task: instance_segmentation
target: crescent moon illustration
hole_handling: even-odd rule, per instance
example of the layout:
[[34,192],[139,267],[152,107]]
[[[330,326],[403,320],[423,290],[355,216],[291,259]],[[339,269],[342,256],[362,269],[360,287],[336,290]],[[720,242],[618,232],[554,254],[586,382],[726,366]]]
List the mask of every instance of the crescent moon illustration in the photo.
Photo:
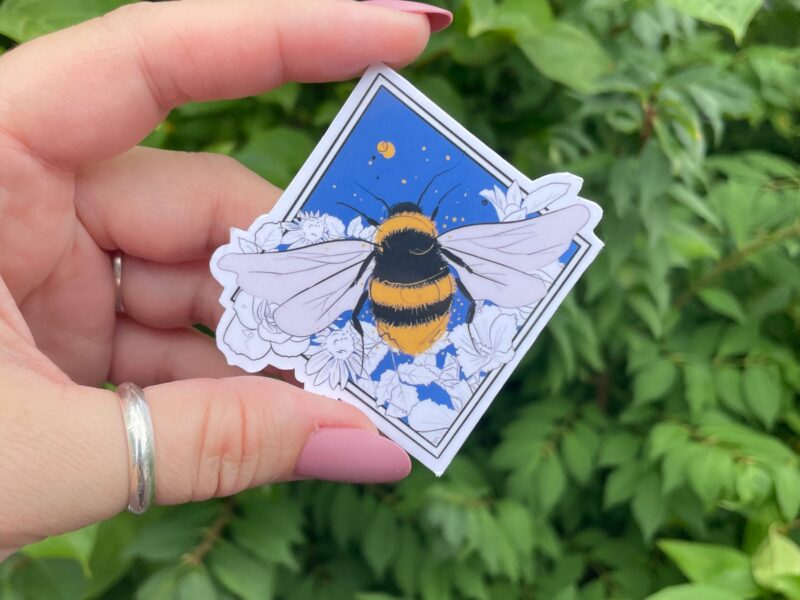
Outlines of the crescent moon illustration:
[[387,159],[390,159],[395,156],[396,152],[395,146],[392,142],[386,141],[381,141],[376,145],[377,152]]

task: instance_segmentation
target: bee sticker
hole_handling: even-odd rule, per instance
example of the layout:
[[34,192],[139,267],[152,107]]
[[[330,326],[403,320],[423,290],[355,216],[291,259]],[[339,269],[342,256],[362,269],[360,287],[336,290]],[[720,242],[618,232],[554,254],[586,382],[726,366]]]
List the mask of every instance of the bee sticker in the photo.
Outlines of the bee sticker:
[[473,136],[396,73],[381,65],[367,72],[315,150],[271,212],[258,218],[247,231],[232,229],[231,242],[218,249],[212,258],[211,271],[224,288],[220,301],[226,309],[217,329],[217,345],[231,363],[253,373],[270,366],[290,370],[307,389],[347,401],[362,409],[382,432],[440,475],[567,293],[603,246],[592,232],[602,215],[599,206],[578,196],[582,180],[565,172],[529,180]]

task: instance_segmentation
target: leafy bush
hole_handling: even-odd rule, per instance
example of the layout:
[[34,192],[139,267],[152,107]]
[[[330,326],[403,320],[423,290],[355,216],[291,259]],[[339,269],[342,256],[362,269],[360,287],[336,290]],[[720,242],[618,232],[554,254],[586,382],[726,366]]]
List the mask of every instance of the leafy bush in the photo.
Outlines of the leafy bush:
[[[459,120],[532,177],[565,169],[584,176],[586,193],[606,209],[599,233],[608,246],[557,315],[443,479],[419,467],[400,485],[358,487],[307,482],[255,490],[233,498],[174,508],[157,508],[140,519],[128,515],[29,547],[0,567],[0,598],[359,598],[576,599],[730,600],[736,598],[800,598],[800,440],[800,344],[800,174],[796,162],[800,124],[800,1],[722,0],[466,0],[454,3],[455,25],[434,37],[427,51],[405,74]],[[280,186],[288,182],[354,85],[348,82],[322,86],[291,86],[245,100],[193,104],[177,109],[144,142],[152,146],[228,153]],[[0,29],[9,45],[107,9],[114,1],[6,0],[0,7]]]

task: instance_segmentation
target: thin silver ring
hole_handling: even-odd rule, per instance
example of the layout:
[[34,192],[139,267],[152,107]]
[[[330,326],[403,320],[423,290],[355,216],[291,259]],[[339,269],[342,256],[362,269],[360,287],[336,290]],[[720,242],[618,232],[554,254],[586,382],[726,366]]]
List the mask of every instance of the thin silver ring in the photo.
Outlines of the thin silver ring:
[[153,428],[149,408],[142,389],[131,383],[123,383],[116,389],[122,405],[123,418],[127,434],[129,454],[129,493],[128,510],[135,514],[143,514],[155,499],[156,480],[155,453]]
[[115,296],[115,309],[117,313],[124,313],[125,311],[122,301],[122,294],[121,290],[122,280],[122,259],[123,255],[121,251],[118,250],[114,252],[112,259],[112,266],[114,282]]

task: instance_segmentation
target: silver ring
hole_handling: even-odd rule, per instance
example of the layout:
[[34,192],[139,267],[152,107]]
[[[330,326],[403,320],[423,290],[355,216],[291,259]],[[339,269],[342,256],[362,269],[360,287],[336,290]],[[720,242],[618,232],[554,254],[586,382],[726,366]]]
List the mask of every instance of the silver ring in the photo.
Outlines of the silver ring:
[[114,252],[112,260],[112,265],[115,293],[115,309],[117,313],[124,313],[125,311],[122,301],[122,294],[121,290],[122,280],[122,259],[123,255],[121,251],[118,250]]
[[129,454],[129,493],[128,510],[135,514],[143,514],[154,501],[156,482],[154,436],[149,409],[142,389],[132,383],[122,383],[116,390],[121,402],[124,422],[127,434]]

